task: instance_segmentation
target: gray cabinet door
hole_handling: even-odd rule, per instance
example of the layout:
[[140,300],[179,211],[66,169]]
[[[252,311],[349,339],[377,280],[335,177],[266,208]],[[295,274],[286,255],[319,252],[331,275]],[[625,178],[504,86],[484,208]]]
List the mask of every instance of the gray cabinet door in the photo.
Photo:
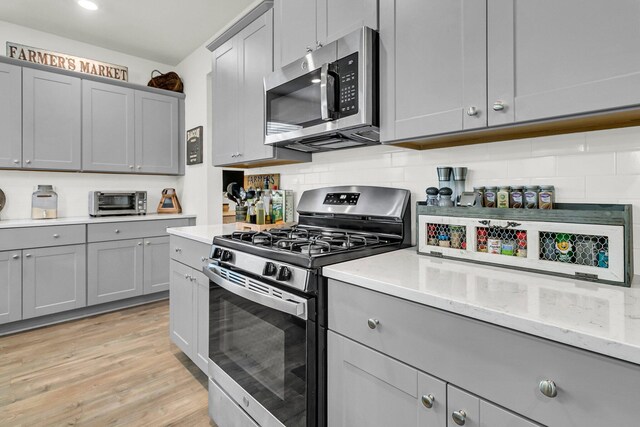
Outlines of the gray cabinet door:
[[547,118],[632,105],[640,103],[640,56],[637,51],[640,40],[640,0],[625,0],[616,2],[613,8],[608,0],[570,0],[559,2],[551,0],[528,1],[524,0],[488,0],[488,105],[501,101],[506,107],[498,111],[490,110],[489,125],[495,125]]
[[27,68],[23,68],[23,166],[27,168],[42,169],[71,170],[79,170],[81,166],[81,80],[74,77]]
[[264,92],[263,77],[273,71],[273,11],[270,10],[250,24],[237,35],[237,45],[239,61],[239,68],[240,112],[239,116],[240,142],[238,161],[243,163],[263,159],[271,159],[274,155],[274,146],[264,145],[265,119]]
[[538,427],[539,425],[528,420],[483,400],[480,400],[480,427]]
[[[380,426],[413,427],[419,426],[446,427],[446,387],[444,383],[423,374],[411,367],[359,344],[329,330],[328,337],[328,427]],[[421,402],[422,394],[431,394],[437,404],[428,410]],[[419,375],[424,375],[423,379],[419,380]]]
[[275,68],[279,68],[292,62],[306,55],[308,49],[315,49],[317,41],[316,14],[316,0],[275,0],[273,9],[274,13],[274,62]]
[[22,67],[8,64],[0,63],[0,128],[2,133],[2,137],[0,145],[0,167],[5,168],[20,168],[22,163]]
[[195,292],[195,308],[197,313],[197,317],[195,325],[195,331],[196,341],[194,358],[197,365],[205,374],[208,372],[209,348],[209,279],[202,273],[194,270],[192,273],[196,287]]
[[236,162],[236,154],[239,150],[240,133],[239,126],[239,83],[237,37],[234,37],[213,52],[213,64],[211,80],[212,100],[212,134],[213,166],[229,164]]
[[21,251],[8,251],[6,252],[0,252],[0,324],[16,321],[22,319],[22,268]]
[[144,239],[144,280],[143,293],[147,294],[169,290],[169,284],[170,274],[169,261],[170,257],[169,250],[169,236]]
[[170,286],[170,338],[189,358],[194,359],[196,338],[195,333],[195,327],[197,319],[197,311],[194,305],[196,288],[191,279],[193,270],[190,268],[171,259],[170,267],[171,271]]
[[94,305],[138,296],[143,294],[143,239],[127,240],[87,244],[88,260],[88,305]]
[[87,306],[86,291],[87,287],[86,276],[86,245],[71,245],[67,246],[23,250],[23,319],[56,313]]
[[82,86],[82,105],[83,157],[82,169],[88,171],[125,172],[133,172],[135,163],[134,134],[134,97],[135,91],[132,89],[83,79]]
[[[480,399],[478,397],[450,385],[448,385],[447,390],[448,396],[447,400],[448,406],[448,410],[447,427],[456,427],[459,425],[464,425],[466,427],[481,427]],[[456,418],[458,422],[455,421]]]
[[357,29],[366,26],[376,30],[378,29],[378,0],[317,0],[317,39],[320,43],[325,44],[332,42]]
[[142,173],[167,174],[179,174],[179,116],[178,99],[170,96],[141,91],[135,91],[135,158],[136,164],[135,171]]
[[381,138],[385,141],[405,139],[483,127],[487,125],[486,102],[486,7],[485,1],[447,0],[380,0]]

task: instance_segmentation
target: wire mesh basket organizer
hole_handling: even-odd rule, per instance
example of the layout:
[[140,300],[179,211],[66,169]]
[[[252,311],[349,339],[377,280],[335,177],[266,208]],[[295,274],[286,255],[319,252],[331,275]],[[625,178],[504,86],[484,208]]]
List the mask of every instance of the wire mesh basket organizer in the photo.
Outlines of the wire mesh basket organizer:
[[632,206],[619,204],[556,204],[553,210],[539,210],[427,206],[425,202],[417,202],[417,250],[420,254],[461,260],[547,274],[630,287],[633,277]]

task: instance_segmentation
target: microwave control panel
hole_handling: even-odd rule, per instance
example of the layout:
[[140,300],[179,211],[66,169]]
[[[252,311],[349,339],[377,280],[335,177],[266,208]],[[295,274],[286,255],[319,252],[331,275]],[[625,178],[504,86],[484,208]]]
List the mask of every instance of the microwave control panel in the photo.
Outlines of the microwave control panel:
[[328,205],[356,205],[360,196],[360,193],[327,193],[325,198],[323,204]]
[[340,117],[344,117],[357,114],[358,110],[358,52],[337,60],[337,66],[339,77],[339,104],[338,111]]

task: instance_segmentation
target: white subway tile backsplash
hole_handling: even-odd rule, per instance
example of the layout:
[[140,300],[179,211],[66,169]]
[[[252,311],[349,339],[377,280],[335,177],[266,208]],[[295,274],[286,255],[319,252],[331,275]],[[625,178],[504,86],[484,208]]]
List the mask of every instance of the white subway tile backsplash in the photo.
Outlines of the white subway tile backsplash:
[[612,175],[616,173],[616,165],[615,152],[608,153],[586,154],[558,156],[556,166],[556,174],[560,176],[583,176]]
[[529,179],[529,184],[536,185],[555,185],[556,200],[560,202],[568,202],[568,200],[579,200],[583,203],[585,202],[586,192],[586,186],[585,177],[542,177],[538,178]]
[[508,177],[519,178],[549,176],[556,176],[556,157],[552,156],[547,157],[531,158],[525,158],[509,160],[507,162]]
[[640,175],[629,175],[625,176],[586,176],[586,189],[589,200],[606,197],[614,199],[631,198],[637,197],[640,193]]
[[532,139],[521,139],[517,140],[491,143],[487,144],[487,152],[490,158],[497,157],[503,159],[510,159],[527,158],[531,157],[532,149]]
[[630,150],[640,150],[640,127],[628,127],[623,128],[590,132],[586,134],[587,151],[592,152],[627,151]]
[[620,152],[616,154],[617,170],[617,174],[621,175],[632,174],[640,174],[640,151],[631,151],[629,152]]
[[531,153],[533,157],[537,157],[558,155],[577,154],[582,153],[586,151],[586,137],[584,133],[577,133],[573,134],[557,135],[533,138],[531,141],[532,148]]

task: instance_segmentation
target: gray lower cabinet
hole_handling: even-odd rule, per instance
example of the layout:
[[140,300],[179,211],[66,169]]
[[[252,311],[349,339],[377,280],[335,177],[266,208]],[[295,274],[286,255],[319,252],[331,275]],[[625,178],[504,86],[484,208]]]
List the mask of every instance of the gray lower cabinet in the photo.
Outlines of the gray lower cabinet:
[[197,314],[195,329],[196,340],[195,351],[195,362],[202,371],[206,373],[208,368],[209,352],[209,287],[210,285],[209,280],[205,275],[198,271],[194,271],[192,274],[195,279],[194,282],[196,285],[196,297],[195,306]]
[[72,245],[65,246],[23,250],[22,298],[23,308],[23,319],[46,315],[83,307],[87,306],[86,284],[86,274],[87,270],[85,245]]
[[195,327],[197,320],[197,311],[194,302],[196,297],[197,289],[193,284],[192,275],[192,269],[172,259],[171,264],[170,297],[170,335],[172,340],[178,347],[184,353],[193,360],[196,346],[195,340],[197,339]]
[[142,173],[167,174],[179,174],[179,103],[177,98],[171,96],[135,90],[135,171]]
[[448,412],[447,427],[455,427],[462,425],[469,427],[539,427],[539,425],[479,398],[452,385],[447,385],[447,396]]
[[143,295],[144,252],[143,239],[125,240],[87,244],[88,262],[88,306]]
[[[640,41],[640,0],[617,1],[614,8],[608,0],[570,0],[559,2],[552,0],[527,1],[523,0],[488,0],[488,79],[489,125],[495,125],[563,116],[640,104],[640,56],[637,49]],[[494,111],[493,105],[502,103],[503,107]]]
[[67,170],[80,170],[81,166],[81,79],[65,75],[28,68],[23,68],[23,86],[22,115],[23,137],[22,143],[23,155],[23,164],[24,168]]
[[431,135],[487,127],[486,95],[487,82],[486,61],[486,3],[482,1],[448,0],[380,0],[380,4],[381,138],[386,141],[405,139],[425,135]]
[[162,236],[164,237],[148,238],[144,239],[144,278],[143,293],[147,294],[169,290],[170,274],[170,267],[168,261],[170,259],[169,252],[169,236]]
[[83,134],[82,147],[82,169],[86,171],[133,172],[135,167],[134,97],[135,93],[134,89],[88,80],[82,80],[82,130]]
[[20,250],[12,251],[0,252],[0,324],[16,321],[22,319],[22,255]]
[[2,134],[0,149],[0,167],[5,168],[20,168],[22,164],[22,88],[22,71],[21,67],[15,65],[0,63],[0,127]]

